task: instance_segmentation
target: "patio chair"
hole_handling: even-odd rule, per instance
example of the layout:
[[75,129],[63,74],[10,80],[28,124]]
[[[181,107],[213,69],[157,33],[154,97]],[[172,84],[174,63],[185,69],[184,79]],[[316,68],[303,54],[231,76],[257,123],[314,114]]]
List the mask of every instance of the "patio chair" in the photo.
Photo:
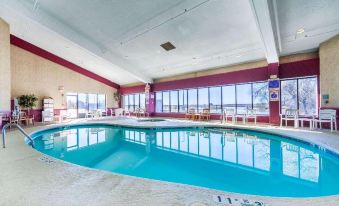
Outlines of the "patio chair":
[[298,126],[298,110],[296,109],[286,109],[284,114],[280,114],[280,126],[281,128],[284,120],[285,122],[285,126],[287,126],[288,121],[294,121],[294,128],[297,128]]
[[336,110],[332,109],[324,109],[319,111],[319,118],[313,120],[314,126],[316,129],[318,125],[318,122],[321,130],[322,128],[322,123],[330,123],[331,131],[332,133],[333,131],[333,127],[334,125],[334,130],[337,131],[337,123],[336,118],[337,118],[336,114]]
[[228,117],[231,117],[231,121],[233,125],[235,122],[236,115],[235,113],[235,109],[224,109],[223,112],[222,119],[222,123],[227,123],[228,119]]
[[256,109],[247,109],[247,112],[245,116],[245,122],[248,122],[249,119],[253,119],[255,124],[257,123],[257,120]]
[[185,113],[185,118],[190,119],[192,119],[193,121],[196,112],[195,108],[190,108],[186,114]]
[[200,119],[202,120],[206,119],[206,121],[209,121],[210,119],[210,110],[207,108],[203,109],[203,110],[200,115]]

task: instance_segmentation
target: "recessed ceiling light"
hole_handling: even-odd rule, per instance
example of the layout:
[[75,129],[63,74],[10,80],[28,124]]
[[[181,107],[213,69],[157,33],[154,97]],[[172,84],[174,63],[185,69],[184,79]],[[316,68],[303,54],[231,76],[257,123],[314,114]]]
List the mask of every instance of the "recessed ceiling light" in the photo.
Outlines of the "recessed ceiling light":
[[243,55],[237,55],[234,57],[239,58]]
[[303,28],[301,28],[297,30],[297,34],[303,34],[305,31],[305,29]]

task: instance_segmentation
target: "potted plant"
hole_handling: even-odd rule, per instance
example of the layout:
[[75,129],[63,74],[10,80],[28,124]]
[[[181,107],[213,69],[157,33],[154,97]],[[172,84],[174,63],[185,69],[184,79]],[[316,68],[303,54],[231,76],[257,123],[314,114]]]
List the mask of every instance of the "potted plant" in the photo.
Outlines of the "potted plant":
[[30,114],[30,110],[32,110],[36,105],[38,98],[33,94],[29,94],[31,95],[22,95],[19,97],[18,98],[18,103],[20,106],[21,107],[28,110],[28,114]]
[[113,93],[114,100],[118,102],[120,101],[121,97],[120,93],[117,91]]

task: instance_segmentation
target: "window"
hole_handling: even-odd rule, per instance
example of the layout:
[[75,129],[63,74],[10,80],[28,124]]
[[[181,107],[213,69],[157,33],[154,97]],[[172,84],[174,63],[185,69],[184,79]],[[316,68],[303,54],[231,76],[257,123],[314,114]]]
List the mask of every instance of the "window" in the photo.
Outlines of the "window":
[[79,93],[78,96],[78,113],[79,117],[85,117],[85,115],[88,111],[88,97],[87,97],[88,95],[83,93]]
[[[67,97],[67,111],[68,115],[72,118],[81,118],[85,117],[85,114],[89,111],[100,109],[100,110],[105,111],[106,109],[106,95],[104,94],[96,94],[76,93],[68,93],[66,99]],[[124,101],[126,102],[125,98]]]
[[[156,112],[178,112],[183,113],[192,108],[201,113],[205,108],[210,109],[210,113],[218,113],[220,114],[223,109],[234,109],[239,114],[245,114],[249,108],[250,109],[255,108],[258,115],[269,115],[269,99],[268,84],[266,80],[265,82],[261,82],[242,84],[238,84],[222,86],[200,88],[196,88],[185,90],[177,90],[158,92],[156,94]],[[304,85],[303,88],[306,88],[306,83],[301,82],[300,84]],[[305,107],[305,111],[309,111],[311,109]],[[308,102],[308,105],[316,104]]]
[[210,88],[209,89],[209,102],[210,112],[213,113],[221,113],[221,87],[212,87]]
[[129,108],[129,102],[128,95],[124,95],[124,99],[123,97],[124,101],[124,109],[127,111]]
[[66,100],[67,102],[67,113],[70,118],[77,118],[77,96],[76,92],[75,94],[71,93],[73,94],[67,94]]
[[134,111],[139,108],[141,108],[145,109],[145,93],[135,93],[137,94],[133,94],[125,95],[123,96],[124,104],[123,102],[124,108],[125,110]]
[[198,111],[201,112],[204,110],[202,109],[209,109],[209,99],[208,88],[199,88],[198,91]]
[[301,115],[316,115],[318,106],[317,103],[317,79],[315,78],[306,78],[304,79],[299,79],[298,82],[298,93],[299,113]]
[[187,112],[187,90],[179,90],[179,112]]
[[165,92],[163,92],[163,112],[170,112],[170,105],[169,92],[167,91]]
[[297,109],[297,80],[283,80],[285,81],[281,81],[281,112],[284,113],[286,109]]
[[251,109],[252,107],[252,85],[250,84],[242,84],[240,85],[236,85],[237,101],[237,114],[245,114],[247,111],[247,109]]
[[222,101],[223,109],[233,109],[235,110],[236,103],[235,100],[236,95],[235,94],[235,85],[228,85],[230,86],[226,86],[222,87]]
[[196,111],[197,109],[197,89],[189,89],[188,92],[188,107],[189,109],[194,108]]
[[298,109],[300,115],[317,115],[317,110],[318,106],[317,99],[317,77],[308,77],[310,78],[290,79],[281,81],[281,112],[284,113],[286,109]]
[[263,82],[259,83],[253,83],[253,108],[256,109],[257,114],[269,114],[269,102],[268,87],[268,83],[266,82]]
[[97,102],[97,94],[88,94],[88,101],[89,107],[89,111],[93,110],[97,110],[97,105],[98,107]]
[[162,92],[156,92],[156,112],[162,112]]
[[134,107],[136,111],[138,109],[140,105],[139,106],[140,101],[139,103],[140,98],[139,100],[139,94],[134,94]]
[[129,103],[129,111],[134,111],[134,95],[128,95]]
[[98,109],[105,111],[106,109],[106,96],[103,94],[98,94]]
[[178,112],[178,91],[170,91],[170,96],[171,112]]
[[141,93],[140,96],[140,108],[145,109],[146,108],[145,105],[146,104],[145,93]]

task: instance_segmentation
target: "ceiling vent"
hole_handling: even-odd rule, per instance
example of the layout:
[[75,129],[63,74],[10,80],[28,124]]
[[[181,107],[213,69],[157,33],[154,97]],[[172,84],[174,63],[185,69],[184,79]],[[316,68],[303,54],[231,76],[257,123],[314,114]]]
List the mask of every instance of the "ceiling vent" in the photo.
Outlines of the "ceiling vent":
[[176,48],[171,42],[167,42],[165,43],[160,45],[161,47],[167,51],[168,51],[172,50]]

